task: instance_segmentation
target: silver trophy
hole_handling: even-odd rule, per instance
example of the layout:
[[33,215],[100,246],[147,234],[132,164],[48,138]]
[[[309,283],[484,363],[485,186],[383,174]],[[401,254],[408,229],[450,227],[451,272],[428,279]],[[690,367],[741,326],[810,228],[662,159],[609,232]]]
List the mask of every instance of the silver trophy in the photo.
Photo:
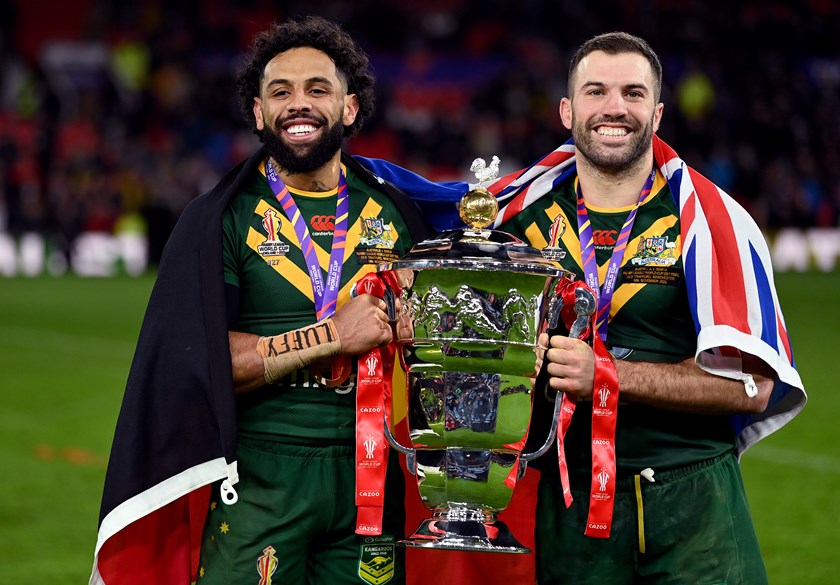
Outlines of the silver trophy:
[[[494,177],[499,165],[497,157],[488,168],[480,158],[471,166],[480,183],[461,200],[459,211],[468,228],[443,232],[433,239],[419,243],[402,259],[378,266],[378,273],[390,273],[385,280],[400,282],[401,306],[413,323],[413,337],[400,340],[399,354],[408,378],[408,427],[411,446],[399,444],[385,423],[387,441],[406,456],[409,469],[415,476],[422,501],[432,513],[401,545],[437,549],[513,553],[530,553],[496,516],[508,506],[517,482],[524,473],[528,462],[545,453],[554,439],[560,398],[556,398],[552,427],[542,446],[530,453],[523,452],[530,426],[535,387],[535,362],[539,332],[555,326],[563,301],[553,293],[560,280],[574,277],[544,258],[538,250],[501,231],[488,229],[499,211],[495,197],[481,187],[481,182]],[[582,300],[578,313],[583,321],[589,320],[594,298]]]

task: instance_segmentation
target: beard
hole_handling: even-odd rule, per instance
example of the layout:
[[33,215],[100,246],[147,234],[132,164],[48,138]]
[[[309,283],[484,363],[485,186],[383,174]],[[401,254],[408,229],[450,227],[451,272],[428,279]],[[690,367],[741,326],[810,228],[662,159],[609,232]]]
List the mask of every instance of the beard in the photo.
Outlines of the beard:
[[291,174],[313,172],[328,162],[341,148],[344,136],[344,127],[342,121],[338,120],[315,142],[303,145],[289,144],[284,141],[277,130],[267,125],[259,136],[268,153],[282,170]]
[[653,116],[649,123],[643,129],[635,120],[617,119],[607,120],[613,122],[622,122],[631,126],[634,132],[631,144],[618,148],[596,144],[591,135],[591,128],[606,121],[602,119],[588,123],[573,121],[572,132],[576,148],[589,164],[602,172],[610,174],[619,174],[633,170],[638,162],[644,157],[651,147],[653,130]]

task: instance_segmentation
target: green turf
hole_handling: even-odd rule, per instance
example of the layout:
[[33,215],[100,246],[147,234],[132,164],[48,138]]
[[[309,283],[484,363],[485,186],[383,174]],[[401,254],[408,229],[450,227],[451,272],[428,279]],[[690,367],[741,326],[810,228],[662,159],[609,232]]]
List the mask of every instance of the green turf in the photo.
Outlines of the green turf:
[[151,284],[152,278],[83,279],[70,278],[0,279],[0,371],[2,375],[2,408],[0,412],[0,469],[4,470],[0,504],[0,585],[25,585],[42,583],[67,584],[87,583],[92,565],[99,505],[110,443],[134,346]]
[[[0,397],[0,467],[3,471],[0,506],[0,585],[86,584],[90,574],[105,464],[134,344],[152,282],[151,277],[106,279],[0,278]],[[796,359],[811,400],[803,414],[782,430],[748,451],[742,461],[748,493],[772,585],[792,585],[836,583],[835,539],[840,532],[840,505],[836,483],[840,478],[840,428],[835,419],[840,412],[840,393],[832,392],[833,353],[840,344],[840,274],[779,274],[777,283],[796,352]]]
[[840,395],[835,389],[837,349],[840,345],[840,272],[777,275],[777,286],[794,348],[796,363],[809,397],[805,410],[788,425],[749,450],[741,460],[747,491],[772,585],[836,584],[840,578],[833,544],[840,531],[840,503],[837,486],[840,481],[840,426],[836,420],[840,410]]

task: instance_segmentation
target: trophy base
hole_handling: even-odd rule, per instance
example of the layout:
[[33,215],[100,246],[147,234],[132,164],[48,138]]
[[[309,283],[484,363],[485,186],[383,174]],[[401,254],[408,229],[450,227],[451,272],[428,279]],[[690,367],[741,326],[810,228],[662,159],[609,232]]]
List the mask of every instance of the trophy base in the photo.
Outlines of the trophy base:
[[424,520],[409,538],[398,541],[398,544],[406,547],[439,550],[454,550],[459,551],[516,554],[526,554],[532,551],[518,542],[504,522],[500,521],[454,521],[439,517]]

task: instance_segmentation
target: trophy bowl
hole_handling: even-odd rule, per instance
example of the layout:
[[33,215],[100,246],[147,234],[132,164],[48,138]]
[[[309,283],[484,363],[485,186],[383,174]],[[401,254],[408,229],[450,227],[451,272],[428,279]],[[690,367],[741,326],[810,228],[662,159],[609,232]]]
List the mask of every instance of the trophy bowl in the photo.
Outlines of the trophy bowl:
[[[573,275],[555,266],[537,250],[505,232],[475,227],[446,231],[417,245],[401,259],[378,266],[379,273],[393,272],[388,280],[400,282],[401,308],[413,324],[413,337],[398,340],[398,354],[407,375],[408,430],[411,446],[400,445],[385,424],[386,437],[392,446],[406,455],[409,471],[415,475],[421,500],[432,513],[401,545],[437,549],[513,553],[530,553],[496,516],[508,506],[518,480],[523,476],[528,462],[548,450],[556,432],[556,420],[542,447],[533,453],[523,453],[529,430],[533,404],[537,340],[551,314],[558,312],[553,291],[561,279],[571,280]],[[487,204],[473,206],[486,215]],[[474,223],[486,223],[486,216]]]

